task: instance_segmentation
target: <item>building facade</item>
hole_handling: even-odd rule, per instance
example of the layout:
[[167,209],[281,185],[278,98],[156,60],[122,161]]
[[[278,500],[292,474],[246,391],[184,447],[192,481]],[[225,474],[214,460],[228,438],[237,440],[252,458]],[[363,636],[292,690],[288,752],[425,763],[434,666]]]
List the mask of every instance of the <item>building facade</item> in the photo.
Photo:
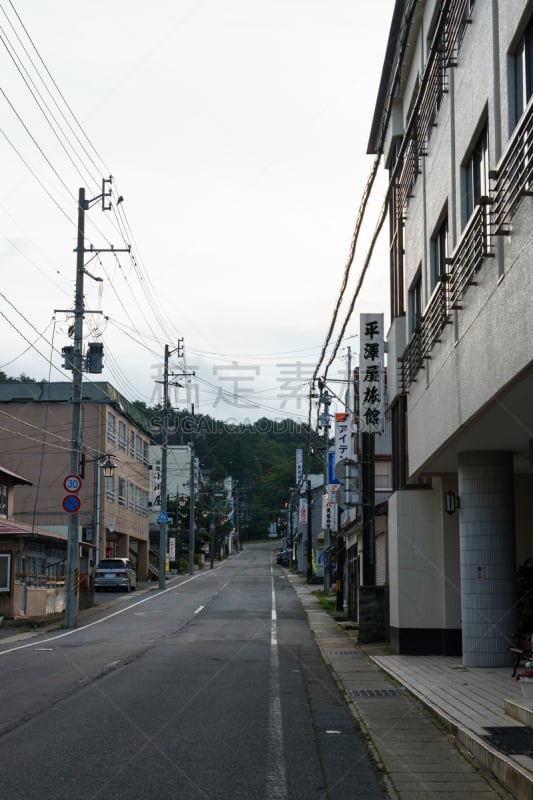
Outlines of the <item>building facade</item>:
[[[80,552],[80,587],[90,586],[95,565],[100,558],[117,556],[132,558],[139,580],[146,580],[148,569],[149,526],[148,507],[150,440],[145,421],[135,407],[106,382],[86,382],[83,386],[81,417],[82,454],[79,471],[82,483],[78,496],[81,504],[78,513]],[[70,471],[72,409],[70,383],[26,382],[0,382],[0,415],[3,421],[0,437],[3,465],[17,474],[24,475],[31,484],[18,487],[15,519],[25,525],[67,537],[69,513],[65,510],[64,501],[68,493],[63,482]],[[114,466],[112,477],[104,477],[103,464],[109,459]]]
[[527,0],[397,0],[395,7],[368,148],[370,153],[383,153],[389,176],[390,278],[391,325],[388,334],[389,394],[393,449],[393,493],[388,505],[391,640],[400,653],[462,653],[464,665],[484,667],[508,664],[507,648],[521,623],[517,615],[516,573],[532,554],[533,474],[530,454],[533,435],[533,272],[531,268],[533,201],[533,3]]

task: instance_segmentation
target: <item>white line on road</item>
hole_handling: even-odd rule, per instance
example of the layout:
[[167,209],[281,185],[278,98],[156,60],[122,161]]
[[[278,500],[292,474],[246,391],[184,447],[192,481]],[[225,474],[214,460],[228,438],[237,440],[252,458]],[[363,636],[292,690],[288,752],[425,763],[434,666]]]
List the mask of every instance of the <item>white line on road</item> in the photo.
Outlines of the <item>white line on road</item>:
[[[44,644],[75,634],[102,623],[112,618],[152,600],[155,599],[168,592],[173,591],[175,587],[170,587],[159,592],[150,595],[136,602],[106,616],[82,626],[74,628],[43,640],[37,642],[33,641],[4,650],[0,651],[0,656],[31,647],[35,647]],[[180,586],[198,578],[200,573],[183,581]]]
[[199,607],[193,612],[195,615],[201,612],[205,607],[204,605],[203,605]]
[[284,754],[279,669],[279,662],[277,642],[277,623],[276,602],[273,567],[271,573],[272,601],[271,622],[270,675],[270,690],[268,730],[267,765],[266,781],[267,785],[266,800],[287,800],[287,787]]

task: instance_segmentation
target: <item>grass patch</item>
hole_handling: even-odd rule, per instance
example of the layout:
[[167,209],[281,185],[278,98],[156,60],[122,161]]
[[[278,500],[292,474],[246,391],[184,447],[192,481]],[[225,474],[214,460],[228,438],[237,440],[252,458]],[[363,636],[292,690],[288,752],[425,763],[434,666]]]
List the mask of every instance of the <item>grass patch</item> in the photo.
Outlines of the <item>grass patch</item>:
[[327,593],[323,590],[318,590],[313,593],[317,598],[322,608],[327,612],[333,614],[336,610],[336,594],[329,591]]

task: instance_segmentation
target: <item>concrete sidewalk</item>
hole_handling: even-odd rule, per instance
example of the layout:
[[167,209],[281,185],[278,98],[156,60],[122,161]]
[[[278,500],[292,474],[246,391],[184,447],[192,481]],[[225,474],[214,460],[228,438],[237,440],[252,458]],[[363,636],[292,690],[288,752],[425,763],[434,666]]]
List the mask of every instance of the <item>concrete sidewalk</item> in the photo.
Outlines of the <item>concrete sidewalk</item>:
[[395,656],[384,646],[358,646],[356,632],[345,630],[321,607],[315,594],[317,587],[307,585],[305,578],[287,573],[288,580],[297,592],[322,655],[330,667],[353,712],[368,735],[390,783],[392,796],[407,800],[424,800],[441,797],[447,800],[493,800],[497,798],[533,800],[533,700],[522,700],[519,684],[511,676],[512,668],[487,670],[465,669],[458,658]]

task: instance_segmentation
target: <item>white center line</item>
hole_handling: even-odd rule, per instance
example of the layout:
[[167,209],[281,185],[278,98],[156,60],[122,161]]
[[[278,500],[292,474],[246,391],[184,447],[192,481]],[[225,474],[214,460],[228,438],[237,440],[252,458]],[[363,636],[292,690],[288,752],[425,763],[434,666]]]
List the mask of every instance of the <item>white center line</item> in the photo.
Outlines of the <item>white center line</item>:
[[268,731],[267,766],[267,791],[266,796],[268,800],[287,800],[287,789],[283,739],[282,718],[280,695],[279,660],[277,642],[277,623],[276,602],[273,567],[271,573],[271,642],[270,653],[270,691]]

